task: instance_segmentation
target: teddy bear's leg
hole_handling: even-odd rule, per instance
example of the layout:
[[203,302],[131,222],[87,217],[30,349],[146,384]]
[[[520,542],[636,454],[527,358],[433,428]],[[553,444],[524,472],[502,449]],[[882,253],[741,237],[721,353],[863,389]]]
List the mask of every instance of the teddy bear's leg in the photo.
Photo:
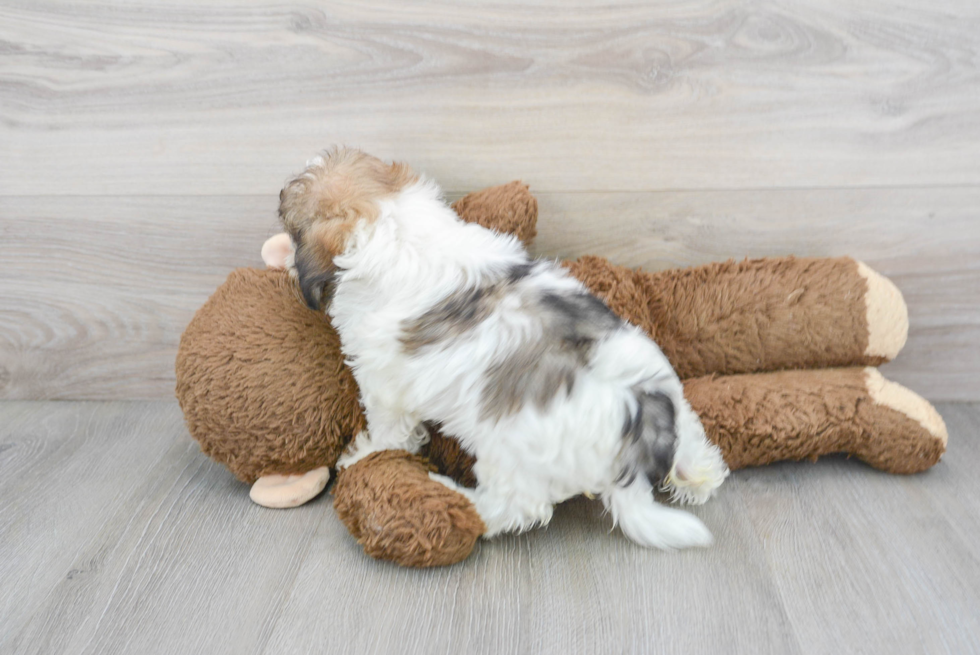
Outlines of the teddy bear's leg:
[[893,358],[904,345],[908,331],[907,308],[899,290],[891,282],[862,263],[849,258],[781,258],[735,261],[654,273],[624,269],[598,257],[585,257],[569,265],[570,271],[607,302],[613,311],[644,329],[658,343],[683,380],[713,373],[730,374],[793,369],[877,365]]
[[260,477],[253,484],[250,491],[250,498],[259,505],[270,508],[290,508],[299,506],[309,501],[322,492],[330,478],[330,470],[326,467],[320,467],[303,474],[295,474],[283,475],[273,474]]
[[915,473],[929,468],[938,461],[946,448],[947,432],[942,419],[930,403],[911,391],[883,378],[876,368],[849,368],[704,377],[685,381],[685,395],[699,416],[709,438],[719,446],[728,465],[732,470],[786,460],[814,459],[830,453],[848,453],[883,471],[894,473]]
[[461,561],[469,555],[485,526],[468,497],[429,477],[430,469],[425,460],[406,451],[386,450],[372,453],[348,467],[339,469],[333,491],[335,497],[334,506],[340,518],[369,555],[406,566],[423,567],[447,565]]

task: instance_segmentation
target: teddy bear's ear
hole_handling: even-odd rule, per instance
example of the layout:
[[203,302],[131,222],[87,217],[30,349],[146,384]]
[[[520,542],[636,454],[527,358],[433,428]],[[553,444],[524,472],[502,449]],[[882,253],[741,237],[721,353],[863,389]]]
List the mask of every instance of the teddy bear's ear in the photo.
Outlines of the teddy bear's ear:
[[294,248],[291,240],[288,234],[284,232],[275,235],[266,240],[261,249],[261,255],[264,262],[268,268],[275,269],[285,269],[289,267],[291,258],[294,254]]

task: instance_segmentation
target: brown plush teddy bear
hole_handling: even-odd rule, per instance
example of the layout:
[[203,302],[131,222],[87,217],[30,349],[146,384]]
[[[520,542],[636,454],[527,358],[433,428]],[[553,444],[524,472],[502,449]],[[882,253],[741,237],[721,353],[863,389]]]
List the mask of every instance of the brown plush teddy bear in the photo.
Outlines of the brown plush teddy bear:
[[[931,467],[946,449],[946,428],[932,405],[912,392],[883,378],[874,366],[894,358],[904,344],[907,332],[906,308],[898,290],[883,277],[851,258],[748,260],[654,273],[625,269],[594,256],[567,263],[572,273],[622,317],[643,328],[659,344],[685,383],[685,394],[731,469],[846,452],[885,472],[912,473]],[[365,425],[353,376],[343,362],[337,336],[325,315],[308,310],[295,283],[284,270],[236,269],[195,316],[182,336],[176,364],[178,397],[190,432],[205,452],[252,486],[252,500],[272,508],[300,505],[322,491],[342,450]],[[484,526],[468,499],[428,477],[429,470],[443,472],[472,487],[472,459],[451,439],[435,431],[423,457],[396,450],[373,454],[340,473],[333,489],[337,513],[370,555],[412,566],[448,565],[467,557]],[[516,235],[528,244],[534,237],[538,206],[525,185],[515,182],[468,195],[453,206],[463,219]],[[265,260],[281,263],[288,253],[288,241],[272,238],[263,249]]]

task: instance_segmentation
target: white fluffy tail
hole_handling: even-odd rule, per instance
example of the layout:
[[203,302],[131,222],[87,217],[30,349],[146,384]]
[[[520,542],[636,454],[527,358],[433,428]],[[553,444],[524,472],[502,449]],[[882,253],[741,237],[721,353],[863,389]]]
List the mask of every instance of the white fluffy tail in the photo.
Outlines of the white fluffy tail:
[[615,487],[602,495],[604,504],[627,537],[640,545],[668,550],[692,547],[703,547],[711,545],[713,538],[706,526],[695,516],[687,512],[658,504],[653,497],[651,488],[645,479],[639,478],[627,487]]

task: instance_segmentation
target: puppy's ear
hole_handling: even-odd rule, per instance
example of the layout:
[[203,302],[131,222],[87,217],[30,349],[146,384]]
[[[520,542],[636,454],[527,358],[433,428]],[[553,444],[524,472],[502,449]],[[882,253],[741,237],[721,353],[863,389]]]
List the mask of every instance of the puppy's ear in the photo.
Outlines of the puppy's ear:
[[301,238],[295,254],[295,263],[302,293],[307,304],[313,310],[322,311],[330,304],[335,288],[335,277],[338,270],[333,259],[343,253],[353,225],[353,221],[334,220],[319,223]]

